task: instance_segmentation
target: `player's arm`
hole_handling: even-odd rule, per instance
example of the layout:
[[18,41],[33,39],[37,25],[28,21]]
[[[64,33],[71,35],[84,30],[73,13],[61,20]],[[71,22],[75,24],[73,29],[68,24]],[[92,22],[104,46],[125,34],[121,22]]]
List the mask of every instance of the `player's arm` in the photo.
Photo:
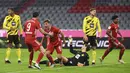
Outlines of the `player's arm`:
[[40,26],[40,22],[37,22],[37,24],[36,28],[44,35],[54,36],[53,35],[53,33],[52,32],[48,33],[42,29],[41,24]]
[[124,39],[122,35],[119,30],[118,28],[117,32],[120,36],[122,39],[123,42],[124,40]]
[[116,40],[115,39],[112,35],[111,32],[113,32],[109,29],[111,29],[111,26],[109,26],[106,33],[112,40]]
[[42,44],[45,36],[43,38],[42,36],[41,44]]
[[43,43],[43,40],[47,40],[47,35],[45,35],[42,37],[41,44]]
[[86,16],[83,21],[83,31],[85,35],[86,29],[86,23],[87,25]]
[[18,21],[19,26],[20,36],[22,36],[23,30],[21,22],[21,18],[19,16],[19,23]]
[[101,39],[102,36],[102,32],[99,19],[98,20],[97,24],[98,30],[98,34]]
[[61,32],[58,34],[60,34],[64,44],[65,44],[65,38],[63,32],[59,31]]
[[11,30],[9,29],[12,28],[7,26],[8,22],[8,20],[6,16],[3,23],[3,28],[7,30]]
[[37,29],[43,34],[46,35],[53,36],[53,33],[49,33],[45,32],[42,28]]
[[22,35],[23,29],[22,30],[21,18],[19,18],[19,25],[20,35]]
[[83,29],[84,37],[83,37],[86,42],[88,39],[86,35],[86,32],[87,22],[89,22],[89,20],[87,20],[86,16],[83,21]]
[[72,44],[70,44],[70,48],[69,48],[71,53],[73,54],[77,54],[77,51],[73,49]]

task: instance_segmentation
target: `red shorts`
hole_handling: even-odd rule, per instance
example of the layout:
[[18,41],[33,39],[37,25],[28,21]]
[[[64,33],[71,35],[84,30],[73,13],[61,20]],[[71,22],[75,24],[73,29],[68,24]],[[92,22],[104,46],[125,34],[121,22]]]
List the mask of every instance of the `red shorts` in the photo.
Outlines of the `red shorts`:
[[47,51],[48,51],[52,52],[50,53],[53,54],[55,48],[57,53],[58,54],[62,54],[62,43],[60,42],[59,41],[57,45],[56,45],[52,43],[48,43],[47,47]]
[[114,40],[109,40],[109,48],[111,48],[116,47],[116,48],[120,45],[122,44],[116,39],[117,40],[112,41]]
[[27,44],[28,50],[29,52],[33,50],[33,48],[35,52],[36,51],[40,49],[40,46],[43,45],[36,40],[32,40],[34,41],[25,41],[26,46]]

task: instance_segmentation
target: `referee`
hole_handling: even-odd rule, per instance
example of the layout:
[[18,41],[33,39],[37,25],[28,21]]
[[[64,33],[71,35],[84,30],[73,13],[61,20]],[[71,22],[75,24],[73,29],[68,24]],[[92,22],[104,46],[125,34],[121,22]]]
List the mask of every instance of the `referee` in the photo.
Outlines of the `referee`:
[[89,43],[92,49],[92,65],[95,65],[96,57],[96,50],[95,52],[97,44],[96,43],[96,32],[98,27],[98,32],[100,39],[101,37],[101,28],[99,19],[96,17],[96,9],[95,8],[91,8],[90,11],[90,15],[86,16],[83,21],[83,26],[84,38],[83,36],[84,43],[85,45],[89,45]]
[[15,44],[15,48],[17,48],[18,63],[20,64],[21,62],[21,52],[20,45],[20,41],[18,33],[19,29],[20,31],[20,35],[22,35],[22,29],[20,16],[15,14],[14,11],[14,9],[12,8],[8,8],[8,14],[5,18],[3,23],[3,27],[7,32],[7,37],[8,47],[6,52],[5,63],[11,63],[9,59],[10,53],[12,46],[12,44]]

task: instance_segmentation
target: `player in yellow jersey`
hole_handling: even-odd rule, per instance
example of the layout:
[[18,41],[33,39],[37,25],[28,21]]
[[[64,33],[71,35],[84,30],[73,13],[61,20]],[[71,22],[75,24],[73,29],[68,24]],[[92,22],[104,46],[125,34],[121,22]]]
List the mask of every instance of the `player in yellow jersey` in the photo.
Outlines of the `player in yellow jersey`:
[[5,63],[11,63],[9,59],[10,53],[12,47],[12,43],[16,44],[15,45],[15,48],[17,48],[18,62],[20,65],[21,61],[21,54],[20,43],[20,39],[18,38],[20,38],[18,34],[18,31],[20,31],[20,35],[22,35],[22,28],[20,16],[15,14],[14,11],[14,9],[13,8],[9,8],[8,10],[8,14],[5,18],[3,24],[3,30],[4,28],[7,32],[8,46],[6,53]]
[[90,11],[90,15],[86,16],[83,21],[83,29],[84,35],[83,40],[84,38],[84,44],[89,45],[89,43],[92,49],[92,65],[95,65],[96,57],[96,50],[95,52],[97,44],[96,43],[96,32],[98,27],[98,33],[99,31],[98,35],[99,33],[99,37],[101,37],[101,31],[100,22],[98,18],[96,16],[96,9],[95,8],[91,8]]

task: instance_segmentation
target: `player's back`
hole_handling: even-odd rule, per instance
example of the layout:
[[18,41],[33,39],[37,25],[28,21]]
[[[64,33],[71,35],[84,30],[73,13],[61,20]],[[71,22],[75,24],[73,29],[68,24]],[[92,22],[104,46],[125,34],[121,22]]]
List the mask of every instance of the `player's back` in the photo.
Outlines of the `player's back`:
[[25,36],[25,40],[35,40],[36,38],[35,37],[35,33],[36,29],[39,29],[40,28],[40,24],[38,20],[36,18],[32,18],[32,19],[26,21],[26,23],[24,25]]

